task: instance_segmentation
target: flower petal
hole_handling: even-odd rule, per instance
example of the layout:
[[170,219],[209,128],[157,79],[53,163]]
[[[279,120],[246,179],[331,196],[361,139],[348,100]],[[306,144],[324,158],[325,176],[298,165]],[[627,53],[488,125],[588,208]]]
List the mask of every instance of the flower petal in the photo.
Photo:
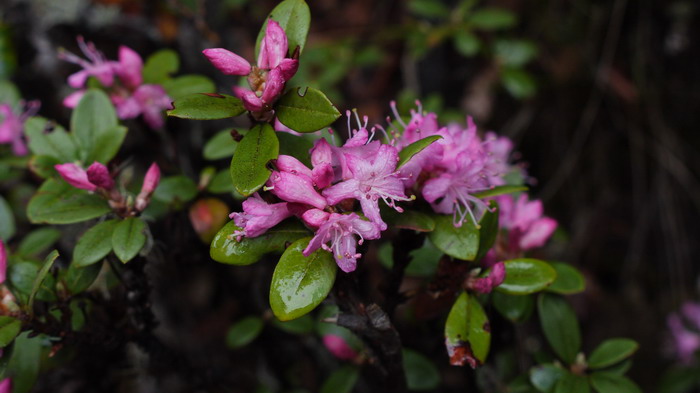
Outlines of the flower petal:
[[240,56],[232,52],[222,48],[209,48],[211,49],[206,49],[202,52],[213,65],[223,73],[226,75],[248,75],[251,71],[251,66],[249,62]]

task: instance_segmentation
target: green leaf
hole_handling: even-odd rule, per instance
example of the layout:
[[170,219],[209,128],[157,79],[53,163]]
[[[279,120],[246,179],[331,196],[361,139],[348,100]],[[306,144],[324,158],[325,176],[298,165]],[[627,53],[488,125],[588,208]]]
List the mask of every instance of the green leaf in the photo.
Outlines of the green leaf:
[[259,54],[260,44],[264,36],[267,27],[268,19],[271,18],[279,23],[286,34],[288,42],[289,54],[292,54],[298,45],[300,48],[300,53],[303,51],[308,33],[310,22],[310,11],[308,6],[304,0],[285,0],[280,3],[270,12],[257,37],[255,49],[255,57],[258,58]]
[[381,211],[384,221],[388,223],[389,226],[401,229],[409,229],[421,232],[430,232],[434,230],[436,225],[435,220],[430,215],[414,210],[405,210],[404,212],[400,213],[391,208],[383,208]]
[[506,318],[514,322],[521,322],[529,318],[534,307],[534,299],[529,295],[521,296],[511,295],[495,291],[492,295],[493,304],[497,311]]
[[552,364],[543,364],[532,368],[530,371],[529,376],[531,384],[539,391],[545,393],[553,393],[556,384],[567,372],[567,371]]
[[62,224],[76,223],[99,217],[112,211],[107,202],[97,195],[73,187],[64,181],[55,179],[47,179],[28,203],[27,216],[32,223]]
[[176,99],[173,103],[173,109],[167,111],[167,115],[184,119],[207,120],[223,119],[238,116],[246,111],[241,100],[235,97],[227,95],[215,93],[198,93],[189,95]]
[[201,75],[184,75],[167,81],[162,83],[162,85],[171,99],[175,100],[188,95],[199,93],[215,93],[215,84],[208,78]]
[[496,290],[513,295],[524,295],[538,292],[548,287],[556,278],[556,271],[552,266],[545,262],[540,260],[524,258],[505,261],[506,274],[505,279],[502,284],[495,288]]
[[[91,158],[97,161],[96,157],[105,158],[107,150],[112,151],[118,150],[119,146],[106,147],[105,144],[112,140],[117,140],[120,134],[126,131],[115,131],[118,123],[116,112],[109,98],[103,91],[95,89],[89,89],[83,96],[78,104],[72,113],[70,124],[72,135],[81,152],[81,156],[87,164],[92,164]],[[99,149],[99,153],[95,151]]]
[[427,18],[435,18],[440,19],[447,18],[450,13],[450,9],[441,2],[432,0],[412,0],[408,3],[408,7],[413,14]]
[[147,58],[142,71],[143,77],[143,82],[147,84],[163,84],[169,80],[172,74],[176,73],[179,68],[179,59],[178,55],[175,51],[168,49],[163,49],[153,54]]
[[248,132],[238,144],[236,151],[232,159],[230,169],[233,185],[239,193],[245,196],[251,195],[264,185],[271,173],[267,166],[269,161],[278,157],[279,151],[279,142],[274,130],[269,124],[265,123],[254,127]]
[[94,264],[100,261],[112,251],[112,235],[115,228],[120,221],[116,219],[110,219],[97,224],[85,232],[78,241],[73,252],[73,261],[71,265],[79,268]]
[[469,31],[464,29],[461,29],[455,33],[453,40],[454,46],[458,53],[466,57],[471,57],[477,54],[481,46],[481,42],[476,35]]
[[115,126],[104,130],[95,137],[92,151],[87,156],[85,160],[86,163],[91,163],[95,161],[106,163],[116,156],[126,136],[128,129],[122,126]]
[[453,217],[450,215],[434,215],[435,229],[428,234],[430,241],[442,252],[456,259],[471,261],[475,260],[479,247],[479,231],[469,219],[465,220],[460,228],[453,225]]
[[697,368],[692,366],[687,366],[683,367],[673,367],[666,370],[663,374],[658,384],[658,393],[683,393],[694,392],[693,388],[700,387],[700,378],[698,375]]
[[11,208],[7,201],[0,194],[0,239],[6,242],[15,234],[16,230],[16,226],[14,216]]
[[16,252],[18,255],[26,257],[29,256],[36,256],[50,247],[60,238],[61,232],[55,228],[47,227],[42,227],[31,232],[23,238]]
[[433,143],[442,138],[443,137],[438,135],[434,135],[419,140],[410,144],[401,150],[398,155],[399,159],[396,168],[398,170],[404,165],[414,156],[426,148]]
[[545,293],[541,293],[538,298],[538,311],[541,325],[545,336],[556,354],[568,364],[572,364],[580,350],[581,344],[581,336],[578,321],[572,308],[564,298],[559,296]]
[[297,240],[285,250],[278,263],[273,274],[270,291],[270,305],[275,316],[282,321],[292,320],[305,315],[316,307],[326,298],[334,283],[337,269],[335,261],[331,253],[320,248],[312,253],[307,257],[301,253],[308,245],[311,237]]
[[488,190],[475,193],[472,195],[481,199],[500,195],[513,193],[526,191],[529,189],[524,186],[502,185],[504,186],[497,186],[493,188]]
[[564,374],[557,382],[554,389],[554,393],[589,393],[590,389],[588,381],[585,376],[577,375],[573,374],[569,372],[565,372]]
[[79,267],[72,263],[63,275],[62,280],[68,292],[74,295],[81,293],[90,287],[100,273],[102,266],[101,264],[94,264],[84,267]]
[[48,156],[36,155],[32,155],[28,164],[28,167],[33,173],[42,178],[45,179],[52,177],[58,177],[58,173],[55,169],[55,165],[62,163],[57,159],[53,157]]
[[433,390],[437,388],[441,381],[440,373],[436,366],[427,358],[418,352],[405,348],[402,350],[403,360],[403,364],[405,372],[408,389],[414,391]]
[[346,365],[333,372],[323,384],[320,390],[320,393],[351,393],[353,390],[359,376],[359,370],[356,366]]
[[28,140],[28,147],[34,155],[47,156],[55,158],[62,163],[75,161],[80,159],[78,147],[71,134],[65,131],[61,126],[40,117],[31,117],[25,123],[25,135]]
[[599,393],[641,393],[642,391],[636,384],[626,377],[615,374],[603,372],[595,372],[590,375],[590,382],[593,388]]
[[504,68],[501,73],[501,82],[508,92],[514,97],[520,99],[529,98],[535,94],[537,87],[535,80],[527,71],[517,68]]
[[214,135],[204,146],[203,155],[206,160],[216,160],[231,157],[234,153],[238,143],[232,138],[230,130],[223,130]]
[[229,221],[217,234],[211,244],[210,255],[215,261],[234,265],[248,265],[256,262],[264,255],[270,253],[282,253],[285,249],[285,244],[298,240],[309,235],[309,232],[300,223],[293,221],[284,222],[255,238],[242,238],[240,242],[234,238],[233,233],[240,230],[233,221]]
[[[7,79],[8,75],[2,75],[0,70],[0,102],[9,103],[13,108],[20,102],[21,98],[19,91],[14,84]],[[0,35],[4,36],[6,34],[4,30]]]
[[609,339],[600,344],[591,354],[588,360],[588,367],[592,369],[599,369],[611,366],[633,355],[639,349],[639,344],[633,340],[625,338],[612,338],[614,339]]
[[[27,304],[32,291],[34,282],[39,270],[39,262],[21,261],[10,264],[7,275],[15,296],[17,296],[21,303]],[[49,275],[45,279],[41,287],[35,298],[44,301],[55,301],[56,299],[54,288],[55,288],[55,281],[54,277]]]
[[159,182],[158,186],[154,192],[153,197],[155,199],[169,204],[175,202],[184,203],[192,200],[197,195],[198,191],[197,186],[193,180],[185,176],[178,175],[164,178]]
[[124,263],[126,263],[135,257],[143,247],[146,241],[146,225],[143,220],[135,217],[129,217],[116,224],[111,237],[113,250],[117,257]]
[[307,314],[299,318],[289,321],[280,321],[276,318],[272,318],[271,321],[274,326],[288,333],[295,334],[308,334],[313,333],[314,329],[314,319],[311,315]]
[[521,67],[534,58],[537,53],[537,46],[532,42],[527,40],[507,39],[501,39],[496,42],[494,46],[495,55],[500,59],[501,63],[507,66],[517,67]]
[[21,330],[21,321],[9,316],[4,316],[0,316],[0,348],[3,348],[9,345],[17,336]]
[[42,341],[40,337],[29,338],[29,332],[24,332],[17,337],[14,343],[14,347],[8,367],[8,374],[12,379],[12,393],[29,393],[36,382],[39,373],[42,347]]
[[233,197],[239,200],[243,198],[234,188],[231,180],[230,174],[228,168],[217,172],[212,179],[207,188],[207,192],[208,191],[215,194],[234,193],[239,197]]
[[296,158],[308,167],[312,167],[309,151],[313,147],[313,143],[307,139],[303,137],[284,132],[278,132],[277,135],[279,142],[279,154],[282,154],[292,156]]
[[491,335],[488,319],[481,305],[476,298],[463,292],[457,299],[451,309],[446,322],[445,329],[446,344],[451,365],[463,365],[468,362],[473,369],[484,363],[489,351]]
[[29,295],[29,299],[27,304],[27,308],[31,314],[32,313],[34,300],[53,264],[60,254],[55,250],[50,253],[46,257],[42,266],[38,271],[33,283],[32,289]]
[[226,344],[229,348],[236,349],[247,345],[257,338],[264,326],[263,320],[261,318],[254,316],[249,316],[239,321],[229,328],[226,338]]
[[554,282],[546,289],[547,291],[562,294],[573,294],[583,292],[585,289],[585,280],[580,271],[574,267],[566,263],[560,262],[549,262],[550,265],[556,270],[557,276]]
[[474,12],[469,16],[468,21],[474,28],[488,31],[506,29],[513,26],[518,22],[515,14],[507,10],[499,8],[483,8]]
[[295,131],[303,133],[313,132],[329,126],[340,117],[340,113],[327,97],[320,91],[309,86],[303,94],[301,88],[291,89],[280,98],[276,107],[276,113],[280,122]]
[[489,201],[489,209],[484,214],[479,223],[480,228],[479,231],[479,250],[476,257],[477,261],[482,259],[494,245],[498,236],[499,226],[499,208],[497,202],[492,200],[493,201]]

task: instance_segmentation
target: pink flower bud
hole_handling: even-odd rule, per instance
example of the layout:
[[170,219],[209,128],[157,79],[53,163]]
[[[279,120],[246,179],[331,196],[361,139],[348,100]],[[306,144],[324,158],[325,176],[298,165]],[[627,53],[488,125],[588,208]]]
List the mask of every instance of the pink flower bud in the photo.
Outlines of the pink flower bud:
[[12,391],[12,385],[11,380],[10,378],[6,378],[0,382],[0,393],[11,393]]
[[312,181],[309,177],[302,175],[295,174],[291,172],[283,172],[273,171],[267,184],[273,194],[286,201],[291,202],[295,202],[307,204],[315,207],[319,209],[324,209],[327,205],[327,201],[314,189]]
[[0,241],[0,283],[4,282],[6,278],[7,262],[7,254],[4,243],[3,242],[1,238]]
[[135,204],[135,208],[140,211],[143,211],[148,205],[151,196],[157,187],[160,179],[160,170],[157,164],[153,163],[149,168],[144,178],[143,184],[141,190],[136,199]]
[[358,355],[356,351],[351,347],[347,344],[343,338],[337,335],[332,334],[328,334],[323,336],[323,342],[328,351],[332,354],[337,358],[343,360],[351,360],[355,359]]
[[286,82],[281,73],[279,68],[275,68],[268,73],[267,78],[263,92],[261,98],[262,101],[269,104],[273,103],[281,94],[284,88]]
[[233,91],[237,98],[241,99],[246,110],[253,112],[259,112],[263,107],[263,103],[261,99],[252,91],[247,89],[236,86],[234,86]]
[[58,164],[54,166],[57,171],[62,178],[67,182],[74,187],[90,191],[94,191],[97,187],[89,181],[88,177],[87,172],[75,164],[71,163],[67,163],[65,164]]
[[236,54],[223,48],[209,48],[211,49],[206,49],[202,52],[213,65],[223,73],[226,75],[248,75],[251,71],[251,67],[248,61]]
[[285,58],[279,64],[276,69],[279,69],[280,73],[285,81],[285,82],[291,79],[296,73],[298,69],[299,63],[298,59]]
[[317,228],[324,224],[328,219],[330,217],[330,213],[317,209],[310,209],[302,214],[302,220],[308,225],[313,228]]
[[269,19],[267,24],[265,36],[261,42],[260,50],[258,60],[258,67],[265,69],[272,69],[278,66],[282,60],[286,57],[288,50],[288,44],[285,32],[276,20]]
[[472,279],[468,284],[470,288],[476,292],[483,293],[490,293],[493,289],[499,285],[504,281],[506,274],[505,266],[503,262],[498,262],[492,266],[490,273],[487,277],[479,278]]
[[114,181],[110,175],[109,171],[106,166],[98,162],[94,162],[87,170],[87,178],[89,182],[98,187],[108,190],[112,189],[114,186]]

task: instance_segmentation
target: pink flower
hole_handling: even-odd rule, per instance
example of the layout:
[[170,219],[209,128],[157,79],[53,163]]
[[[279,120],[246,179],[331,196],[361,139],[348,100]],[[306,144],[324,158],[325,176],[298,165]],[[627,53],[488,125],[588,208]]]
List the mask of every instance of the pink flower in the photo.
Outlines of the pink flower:
[[[109,175],[107,168],[102,164],[98,162],[94,162],[87,171],[73,163],[58,164],[54,166],[61,177],[67,182],[74,187],[90,191],[95,191],[98,187],[108,189],[103,186],[109,186],[110,189],[114,184]],[[92,172],[92,176],[89,175],[88,171]]]
[[[332,253],[340,269],[346,272],[353,272],[356,268],[356,260],[362,255],[356,252],[356,243],[362,244],[365,239],[377,239],[380,235],[379,229],[371,222],[364,220],[354,213],[346,214],[330,213],[326,222],[321,225],[307,247],[303,252],[304,256],[309,256],[313,252],[319,248],[321,248]],[[360,241],[356,241],[355,235],[359,235]],[[330,242],[330,247],[325,243]]]
[[553,219],[543,216],[543,209],[541,201],[537,200],[529,202],[527,194],[521,194],[516,201],[512,195],[504,195],[496,197],[500,210],[499,219],[499,223],[501,227],[509,231],[509,241],[511,248],[515,247],[523,251],[543,246],[551,236],[557,227],[557,222]]
[[0,393],[11,393],[12,391],[12,385],[11,380],[10,378],[6,378],[0,382]]
[[392,146],[382,144],[374,157],[361,157],[351,154],[345,155],[346,163],[352,174],[351,178],[330,187],[322,192],[330,204],[336,204],[345,199],[353,198],[358,200],[366,217],[376,224],[380,230],[384,230],[388,227],[381,219],[378,202],[380,198],[389,206],[400,212],[404,211],[395,205],[395,201],[408,201],[412,199],[405,196],[403,183],[397,175],[396,166],[398,159],[398,151]]
[[115,72],[126,87],[134,89],[140,86],[143,81],[142,72],[143,66],[143,62],[139,54],[133,50],[123,45],[119,49],[119,61],[116,63],[112,63]]
[[325,208],[328,204],[325,198],[316,191],[312,177],[312,171],[294,157],[284,155],[280,155],[275,162],[278,170],[272,172],[267,184],[265,190],[269,190],[280,198],[288,202],[294,202],[301,203],[313,206],[319,209]]
[[481,278],[475,278],[471,279],[468,283],[468,287],[474,291],[480,293],[490,293],[493,289],[499,285],[504,281],[506,274],[505,266],[503,262],[498,262],[492,266],[488,276]]
[[86,171],[87,176],[87,180],[92,184],[98,187],[108,190],[112,189],[114,186],[114,181],[111,176],[107,167],[102,164],[98,162],[94,162]]
[[695,355],[700,348],[700,304],[696,303],[688,302],[683,305],[680,313],[673,313],[668,316],[667,320],[667,324],[671,334],[674,353],[683,364],[691,364],[695,358]]
[[0,241],[0,284],[4,282],[6,278],[7,264],[7,252],[4,244],[1,238]]
[[271,204],[266,203],[257,193],[252,197],[247,199],[242,203],[243,213],[232,212],[229,217],[234,220],[234,224],[242,229],[231,234],[239,241],[244,237],[253,238],[261,235],[271,228],[292,215],[289,210],[286,202]]
[[77,39],[79,47],[88,60],[83,59],[67,51],[62,51],[58,54],[60,59],[82,66],[82,70],[71,75],[68,79],[68,83],[72,88],[80,89],[84,87],[88,78],[92,75],[99,80],[101,84],[107,87],[111,87],[114,82],[115,68],[116,62],[108,61],[101,51],[96,49],[95,45],[91,42],[86,42],[82,36],[78,36]]
[[251,66],[249,62],[238,55],[223,48],[214,48],[206,49],[202,52],[214,66],[227,75],[235,75],[246,76],[251,90],[239,87],[233,87],[234,94],[243,101],[244,107],[251,112],[261,116],[271,111],[271,106],[283,92],[286,82],[292,78],[298,69],[297,51],[292,58],[288,58],[288,43],[286,34],[278,22],[269,18],[264,38],[261,42],[257,66]]
[[359,354],[351,347],[350,347],[342,337],[334,334],[327,334],[322,337],[324,345],[329,352],[337,358],[341,360],[352,360],[356,358]]
[[19,115],[16,115],[12,107],[7,103],[0,104],[0,114],[2,121],[0,124],[0,144],[12,144],[13,155],[20,156],[26,155],[28,152],[24,139],[24,124],[28,118],[36,114],[40,105],[38,101],[30,101],[26,106],[26,110]]
[[152,163],[145,175],[141,190],[136,198],[135,202],[135,206],[137,210],[142,211],[147,207],[150,201],[151,196],[157,187],[159,183],[160,177],[160,169],[156,163]]
[[146,84],[138,87],[129,95],[123,95],[115,94],[110,97],[115,106],[119,119],[131,119],[143,115],[144,119],[149,126],[154,129],[161,128],[164,124],[164,120],[162,114],[163,111],[172,108],[171,99],[167,94],[164,88],[159,85],[151,84]]

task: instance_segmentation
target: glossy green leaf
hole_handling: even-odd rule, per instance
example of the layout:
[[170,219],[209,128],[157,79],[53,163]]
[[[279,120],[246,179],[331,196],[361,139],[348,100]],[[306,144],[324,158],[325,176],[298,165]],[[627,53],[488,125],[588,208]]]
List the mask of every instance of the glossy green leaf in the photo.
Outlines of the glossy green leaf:
[[274,326],[288,333],[295,334],[308,334],[313,333],[315,328],[314,319],[311,315],[308,314],[294,320],[286,321],[280,321],[276,318],[272,318],[271,321]]
[[308,167],[312,167],[309,151],[313,147],[313,143],[307,139],[303,137],[284,132],[278,132],[277,135],[279,142],[279,154],[282,154],[292,156],[296,158]]
[[163,49],[153,54],[146,59],[142,72],[143,76],[143,82],[149,84],[163,84],[169,80],[172,74],[177,72],[180,64],[177,52],[169,49]]
[[577,375],[573,374],[569,372],[565,372],[562,376],[557,382],[554,389],[554,393],[589,393],[590,389],[589,382],[585,376]]
[[228,331],[226,338],[226,343],[229,348],[236,349],[247,345],[257,338],[264,326],[263,320],[261,318],[254,316],[249,316],[235,323]]
[[447,18],[450,13],[450,9],[445,5],[442,2],[430,0],[412,0],[408,3],[408,7],[413,14],[427,18]]
[[33,310],[33,304],[37,294],[39,291],[49,271],[60,254],[55,250],[50,253],[45,257],[42,267],[38,271],[35,278],[33,283],[32,288],[27,305],[27,308],[31,314]]
[[184,96],[173,101],[173,109],[167,111],[167,115],[184,119],[207,120],[223,119],[238,116],[246,111],[240,99],[232,96],[214,93],[198,93]]
[[8,366],[7,375],[12,378],[12,393],[30,393],[39,375],[42,346],[42,339],[39,337],[29,338],[29,332],[24,332],[18,336],[15,340],[11,358]]
[[402,352],[403,358],[403,364],[405,372],[407,385],[409,390],[416,391],[433,390],[437,388],[442,380],[439,371],[432,361],[416,351],[404,348]]
[[472,195],[481,199],[489,197],[526,191],[529,189],[524,186],[504,185],[502,186],[497,186],[488,190],[475,193]]
[[456,32],[453,38],[454,47],[460,54],[466,57],[470,57],[477,54],[481,47],[481,42],[476,35],[467,30],[461,29]]
[[[624,375],[628,372],[631,367],[633,362],[631,358],[627,358],[627,359],[608,367],[598,370],[603,372],[616,374],[619,375]],[[700,383],[700,377],[699,380]]]
[[523,258],[505,261],[506,274],[505,281],[495,289],[505,293],[516,295],[523,295],[530,294],[541,291],[553,283],[556,278],[556,270],[546,262],[539,260],[527,258]]
[[492,293],[492,302],[497,311],[504,317],[514,322],[521,322],[526,320],[531,314],[534,308],[534,300],[532,296],[512,295],[496,291]]
[[266,19],[257,37],[255,49],[255,57],[258,58],[259,54],[260,44],[265,34],[268,21],[269,17],[278,22],[286,34],[288,42],[289,54],[292,55],[298,45],[300,48],[300,52],[303,51],[308,33],[310,22],[310,11],[308,6],[304,0],[285,0],[278,4],[270,13]]
[[534,58],[537,53],[537,46],[532,41],[513,39],[503,39],[495,41],[494,50],[495,54],[501,63],[508,66],[519,67],[523,66]]
[[557,382],[568,372],[560,367],[558,367],[552,364],[544,364],[533,367],[530,371],[529,378],[532,385],[539,391],[545,393],[551,393],[553,392]]
[[436,225],[435,221],[431,215],[414,210],[405,210],[404,212],[400,213],[393,209],[389,208],[381,208],[381,214],[384,220],[390,227],[402,229],[409,229],[421,232],[430,232],[434,230]]
[[477,261],[482,259],[495,244],[499,230],[499,208],[497,202],[492,200],[493,201],[489,201],[489,209],[484,214],[479,223],[479,250],[476,257]]
[[55,165],[60,164],[62,162],[53,157],[40,155],[33,155],[30,159],[28,166],[31,171],[38,176],[44,179],[52,177],[58,177],[58,173],[55,169]]
[[7,241],[14,235],[16,230],[16,226],[14,216],[11,208],[7,201],[0,194],[0,240]]
[[188,95],[200,93],[215,93],[215,84],[208,78],[201,75],[184,75],[164,82],[162,85],[171,99],[175,100]]
[[410,144],[401,150],[398,155],[399,159],[396,168],[398,170],[404,165],[414,156],[438,140],[443,138],[438,135],[434,135],[419,140]]
[[88,220],[99,217],[112,211],[107,202],[95,194],[91,194],[86,191],[75,188],[62,180],[48,179],[41,186],[29,202],[27,209],[27,216],[32,223],[62,224],[69,224]]
[[635,340],[624,338],[612,338],[614,339],[609,339],[600,344],[591,354],[588,360],[588,366],[592,369],[599,369],[611,366],[633,355],[639,349],[639,345]]
[[79,294],[89,288],[96,279],[101,271],[102,265],[100,264],[93,264],[89,266],[79,267],[72,263],[63,275],[62,280],[69,293],[73,295]]
[[334,283],[337,269],[335,261],[331,253],[319,248],[307,257],[301,253],[306,248],[311,238],[298,239],[284,251],[273,273],[270,291],[270,305],[275,316],[282,321],[292,320],[306,314],[315,308],[326,298]]
[[309,231],[299,223],[292,221],[284,222],[269,230],[257,237],[253,238],[242,238],[239,243],[232,234],[240,229],[233,221],[229,221],[217,234],[211,244],[210,255],[215,261],[234,265],[248,265],[256,262],[264,255],[270,253],[282,253],[285,249],[285,244],[293,242],[309,235]]
[[[40,267],[40,262],[26,261],[12,262],[8,268],[7,275],[12,290],[15,295],[22,304],[27,304],[36,278]],[[55,301],[56,299],[54,287],[56,283],[53,276],[48,275],[43,282],[35,298],[42,301]]]
[[636,384],[626,377],[615,374],[603,372],[595,372],[590,375],[590,383],[597,393],[641,393],[642,391]]
[[214,135],[204,146],[203,155],[206,160],[214,160],[232,157],[237,147],[237,142],[232,138],[230,130],[223,130]]
[[120,221],[116,219],[110,219],[97,224],[85,232],[79,239],[73,252],[73,261],[71,265],[79,268],[97,263],[107,256],[112,249],[112,235],[115,228]]
[[234,193],[238,197],[233,197],[238,200],[242,200],[244,198],[234,189],[230,175],[230,170],[226,169],[217,172],[212,179],[207,187],[207,191],[215,194]]
[[65,131],[61,126],[40,117],[30,117],[25,123],[25,135],[28,140],[28,146],[31,152],[36,155],[53,157],[62,163],[75,161],[81,158],[78,151],[78,147],[71,134]]
[[561,262],[549,262],[550,265],[556,270],[557,276],[555,280],[546,290],[551,292],[563,294],[574,294],[582,292],[585,290],[585,281],[584,277],[579,270],[569,264]]
[[323,384],[320,389],[320,393],[350,393],[352,392],[359,377],[359,370],[357,366],[349,365],[345,365],[333,372]]
[[126,136],[128,129],[122,126],[115,126],[104,130],[96,136],[93,142],[94,144],[91,152],[86,157],[84,161],[87,163],[91,163],[95,161],[106,163],[116,156]]
[[508,92],[514,97],[519,99],[523,99],[531,97],[535,94],[537,87],[535,79],[525,70],[518,68],[504,68],[501,72],[501,82]]
[[21,256],[37,256],[50,247],[60,238],[61,232],[55,228],[49,227],[41,227],[31,232],[23,238],[17,249],[16,253]]
[[184,203],[190,201],[197,195],[198,191],[197,186],[194,181],[188,177],[180,175],[162,178],[152,197],[162,202],[169,203]]
[[556,354],[568,364],[572,364],[580,350],[581,346],[581,336],[578,321],[573,310],[567,301],[561,296],[545,293],[541,293],[538,298],[538,310],[541,326],[545,336],[550,345]]
[[245,196],[251,195],[263,186],[268,179],[271,172],[267,165],[269,161],[277,158],[279,153],[279,142],[274,130],[268,123],[253,127],[238,144],[236,151],[232,159],[230,169],[232,181],[235,188],[239,193]]
[[445,327],[446,346],[451,365],[463,365],[468,363],[473,369],[484,363],[489,352],[491,336],[489,322],[483,308],[476,298],[463,292],[457,299],[451,309],[447,319]]
[[515,14],[505,9],[499,8],[483,8],[474,12],[469,16],[468,21],[474,28],[490,31],[495,30],[505,29],[513,26],[518,22]]
[[116,256],[124,263],[126,263],[135,257],[144,246],[146,241],[146,225],[143,220],[135,217],[129,217],[116,224],[113,230],[111,238],[112,240],[112,247]]
[[71,133],[81,153],[81,157],[88,165],[99,158],[105,163],[104,158],[114,151],[118,150],[119,146],[109,146],[110,141],[117,141],[125,132],[124,130],[118,131],[118,122],[115,109],[106,93],[97,89],[89,89],[83,96],[72,113],[70,123]]
[[455,227],[453,223],[453,217],[450,215],[434,215],[433,218],[435,222],[435,229],[428,234],[430,240],[440,251],[456,259],[472,261],[477,257],[479,246],[479,231],[469,219],[465,220],[461,227]]
[[17,336],[21,330],[21,321],[9,316],[4,316],[0,316],[0,348],[3,348],[9,345]]
[[304,93],[301,88],[291,89],[281,97],[276,106],[276,113],[280,122],[295,131],[303,133],[316,131],[329,126],[340,117],[340,113],[327,97],[320,91],[309,86]]

